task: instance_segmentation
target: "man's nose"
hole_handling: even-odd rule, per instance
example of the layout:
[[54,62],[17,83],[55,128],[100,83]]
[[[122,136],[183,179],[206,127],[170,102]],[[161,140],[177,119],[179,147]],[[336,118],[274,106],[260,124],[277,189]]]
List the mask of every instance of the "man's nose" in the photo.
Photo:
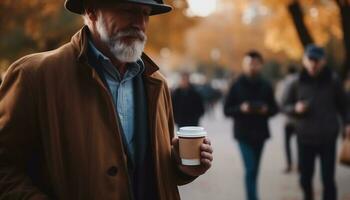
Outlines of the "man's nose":
[[146,31],[146,29],[148,22],[149,16],[144,14],[140,12],[141,13],[136,14],[134,17],[133,23],[134,27],[136,27],[140,30],[144,32]]

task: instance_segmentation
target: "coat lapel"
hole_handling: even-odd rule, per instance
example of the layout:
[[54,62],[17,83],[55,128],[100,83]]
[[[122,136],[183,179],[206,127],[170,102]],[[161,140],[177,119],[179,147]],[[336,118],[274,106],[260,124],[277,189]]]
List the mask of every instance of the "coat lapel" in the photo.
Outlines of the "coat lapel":
[[162,81],[156,78],[150,77],[146,77],[144,78],[146,91],[147,92],[148,112],[148,117],[149,125],[151,136],[151,141],[156,141],[154,137],[155,137],[156,125],[156,120],[157,106],[161,90],[162,86]]
[[142,59],[145,65],[145,70],[143,75],[144,79],[148,105],[148,118],[149,126],[151,137],[151,145],[153,150],[155,150],[156,144],[157,141],[155,136],[156,128],[156,119],[157,107],[158,101],[162,86],[162,80],[161,80],[153,75],[159,68],[157,66],[146,54],[142,54]]

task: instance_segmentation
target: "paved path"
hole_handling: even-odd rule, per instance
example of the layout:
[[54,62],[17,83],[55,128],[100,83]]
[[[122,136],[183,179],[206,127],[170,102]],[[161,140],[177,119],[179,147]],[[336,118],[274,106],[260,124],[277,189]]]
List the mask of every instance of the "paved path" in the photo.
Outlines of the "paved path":
[[[211,116],[206,115],[203,119],[201,123],[207,130],[212,141],[214,149],[214,161],[213,166],[208,173],[200,177],[193,182],[185,186],[180,186],[180,193],[183,200],[245,200],[243,184],[243,172],[240,154],[231,134],[232,126],[232,121],[223,117],[221,105],[218,105]],[[282,129],[284,120],[283,116],[279,115],[270,120],[270,124],[272,132],[272,138],[266,144],[264,149],[260,171],[259,190],[261,200],[302,200],[301,196],[301,192],[298,185],[298,175],[296,172],[286,175],[282,173],[284,167],[283,134]],[[336,178],[338,187],[339,200],[350,200],[350,168],[346,168],[342,166],[338,165]],[[314,178],[315,186],[316,199],[319,200],[322,189],[320,182],[319,169],[319,164]],[[292,140],[294,146],[295,148],[295,140]],[[294,148],[294,152],[297,150]]]

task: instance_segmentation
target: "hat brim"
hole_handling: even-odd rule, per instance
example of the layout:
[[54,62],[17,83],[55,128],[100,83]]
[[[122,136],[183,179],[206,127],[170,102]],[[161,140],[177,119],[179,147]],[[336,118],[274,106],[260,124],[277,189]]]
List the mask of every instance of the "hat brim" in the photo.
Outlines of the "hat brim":
[[[126,0],[128,1],[115,2],[118,3],[132,3],[150,6],[152,10],[150,14],[151,15],[156,15],[166,13],[171,11],[172,9],[172,7],[168,5],[164,4],[159,4],[156,2],[152,0],[153,1],[145,0]],[[64,4],[66,9],[74,13],[79,14],[83,14],[84,12],[84,7],[82,3],[77,1],[72,1],[66,0],[65,4]]]

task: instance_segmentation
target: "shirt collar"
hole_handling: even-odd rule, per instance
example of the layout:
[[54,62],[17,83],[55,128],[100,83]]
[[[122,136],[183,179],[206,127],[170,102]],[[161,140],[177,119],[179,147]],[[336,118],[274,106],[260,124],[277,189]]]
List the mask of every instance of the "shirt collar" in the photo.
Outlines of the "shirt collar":
[[122,80],[121,80],[120,75],[117,69],[112,63],[108,57],[106,56],[96,48],[91,39],[92,38],[88,38],[88,51],[90,52],[88,55],[88,60],[89,64],[96,65],[97,67],[101,66],[106,73],[112,78],[118,81],[125,81],[129,80],[140,74],[144,72],[145,68],[143,61],[139,59],[135,62],[127,64],[127,71],[124,76]]

